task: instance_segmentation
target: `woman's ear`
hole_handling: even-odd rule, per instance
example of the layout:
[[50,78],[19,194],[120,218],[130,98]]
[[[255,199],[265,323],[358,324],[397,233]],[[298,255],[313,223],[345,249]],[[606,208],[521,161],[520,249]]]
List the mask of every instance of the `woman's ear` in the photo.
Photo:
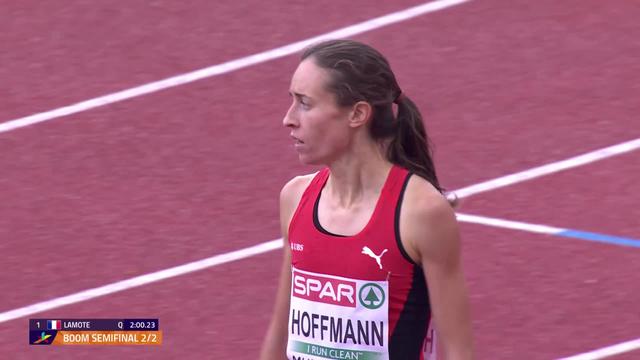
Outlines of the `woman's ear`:
[[367,124],[370,120],[372,116],[372,106],[368,102],[360,101],[354,104],[350,114],[349,123],[350,127],[356,128]]

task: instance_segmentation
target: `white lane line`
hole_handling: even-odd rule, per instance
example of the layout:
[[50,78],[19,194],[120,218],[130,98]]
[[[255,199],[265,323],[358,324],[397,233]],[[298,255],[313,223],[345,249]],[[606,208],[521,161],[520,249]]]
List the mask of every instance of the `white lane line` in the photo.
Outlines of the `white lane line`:
[[609,346],[599,349],[588,352],[558,359],[559,360],[595,360],[602,359],[616,355],[640,349],[640,338],[637,339]]
[[527,223],[523,222],[473,215],[457,213],[457,219],[461,222],[465,222],[494,227],[523,231],[532,233],[545,234],[566,237],[588,241],[631,247],[640,248],[640,239],[612,235],[564,228],[553,227],[545,225]]
[[567,229],[541,225],[514,221],[468,214],[458,213],[456,215],[459,221],[494,227],[503,228],[528,232],[544,234],[557,234]]
[[338,38],[346,38],[417,17],[429,13],[434,12],[465,3],[472,0],[438,0],[413,7],[349,26],[304,40],[266,51],[223,63],[168,78],[95,98],[67,106],[0,123],[0,133],[9,131],[34,124],[55,119],[99,107],[182,85],[203,79],[223,74],[293,54],[319,41]]
[[0,323],[27,316],[37,313],[84,301],[148,284],[162,280],[183,275],[211,267],[265,253],[282,247],[282,239],[277,239],[249,247],[226,253],[151,273],[145,274],[99,287],[86,290],[65,296],[37,303],[20,308],[0,313]]
[[636,150],[640,148],[640,138],[635,139],[570,158],[523,171],[504,176],[453,191],[459,198],[465,198],[480,193],[511,185],[529,180],[546,175],[576,167],[601,160],[618,155]]

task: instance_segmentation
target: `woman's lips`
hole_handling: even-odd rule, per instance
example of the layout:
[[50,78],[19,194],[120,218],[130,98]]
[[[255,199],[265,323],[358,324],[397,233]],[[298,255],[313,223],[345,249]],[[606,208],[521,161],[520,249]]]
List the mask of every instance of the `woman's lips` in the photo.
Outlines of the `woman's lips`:
[[292,135],[291,136],[291,137],[294,141],[294,148],[298,151],[302,151],[304,147],[304,142],[302,141],[298,138]]
[[295,144],[303,144],[305,143],[298,138],[292,135],[291,134],[291,138],[294,140]]

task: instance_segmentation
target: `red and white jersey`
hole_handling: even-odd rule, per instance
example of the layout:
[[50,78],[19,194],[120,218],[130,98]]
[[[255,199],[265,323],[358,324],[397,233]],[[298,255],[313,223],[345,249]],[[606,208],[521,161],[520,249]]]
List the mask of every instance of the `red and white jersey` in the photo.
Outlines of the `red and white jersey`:
[[334,235],[322,228],[318,220],[318,206],[320,195],[330,175],[329,169],[324,169],[317,174],[306,189],[290,223],[289,236],[292,258],[291,306],[289,314],[287,355],[289,359],[400,359],[404,360],[423,359],[430,353],[435,342],[432,336],[426,337],[431,316],[429,296],[422,268],[413,262],[402,246],[399,235],[399,218],[403,195],[411,174],[405,169],[394,165],[388,175],[370,220],[361,232],[353,236]]

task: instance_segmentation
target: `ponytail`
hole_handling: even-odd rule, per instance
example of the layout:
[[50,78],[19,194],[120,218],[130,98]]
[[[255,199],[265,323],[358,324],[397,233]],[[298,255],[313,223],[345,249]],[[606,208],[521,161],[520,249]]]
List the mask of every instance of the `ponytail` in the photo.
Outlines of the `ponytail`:
[[437,177],[433,160],[430,142],[426,133],[421,114],[413,101],[402,93],[395,101],[397,103],[396,134],[392,137],[387,150],[387,154],[388,160],[405,168],[429,181],[439,192],[443,192]]

